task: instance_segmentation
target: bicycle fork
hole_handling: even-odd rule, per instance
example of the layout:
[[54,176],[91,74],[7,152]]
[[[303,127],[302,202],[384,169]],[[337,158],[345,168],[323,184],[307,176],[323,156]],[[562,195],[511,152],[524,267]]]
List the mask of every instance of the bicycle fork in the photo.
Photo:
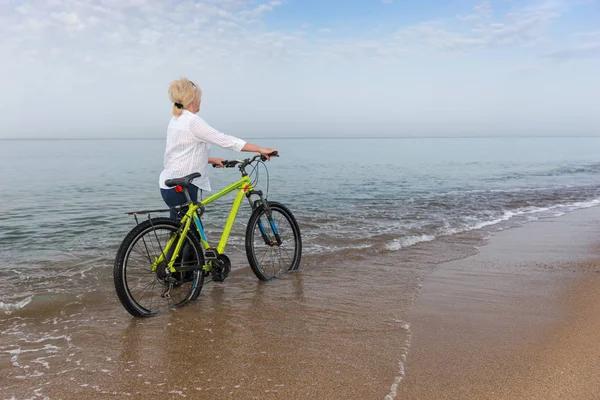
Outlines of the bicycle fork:
[[270,208],[269,204],[263,196],[261,191],[252,191],[248,196],[249,200],[251,194],[259,195],[259,200],[255,201],[252,208],[255,209],[260,207],[264,209],[267,217],[268,223],[271,229],[272,235],[268,231],[263,223],[262,218],[259,218],[258,223],[259,228],[262,237],[266,245],[271,246],[280,246],[282,243],[279,233]]

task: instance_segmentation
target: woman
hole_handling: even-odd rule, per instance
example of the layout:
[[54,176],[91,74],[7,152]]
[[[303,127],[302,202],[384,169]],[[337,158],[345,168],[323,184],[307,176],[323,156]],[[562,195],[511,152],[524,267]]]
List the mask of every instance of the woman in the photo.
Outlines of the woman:
[[[193,180],[189,188],[189,193],[192,200],[197,202],[198,196],[198,189],[211,191],[207,170],[208,165],[212,164],[219,168],[223,168],[222,159],[209,157],[211,144],[235,151],[257,152],[269,159],[269,154],[277,150],[273,148],[264,148],[248,143],[241,139],[221,133],[207,124],[203,119],[195,114],[199,112],[201,101],[201,89],[188,79],[184,78],[171,82],[168,97],[174,104],[172,112],[173,116],[168,126],[166,146],[164,157],[164,168],[160,175],[159,182],[162,196],[166,204],[170,207],[181,205],[187,202],[183,193],[177,193],[174,188],[169,188],[164,184],[167,179],[179,178],[198,171],[202,176]],[[177,216],[175,212],[171,210],[171,218],[175,219]]]

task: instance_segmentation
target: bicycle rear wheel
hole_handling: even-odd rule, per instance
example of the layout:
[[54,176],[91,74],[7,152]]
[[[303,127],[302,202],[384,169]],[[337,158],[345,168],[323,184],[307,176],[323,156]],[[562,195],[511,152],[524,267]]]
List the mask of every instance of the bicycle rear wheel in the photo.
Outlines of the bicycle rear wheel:
[[[249,263],[256,276],[261,280],[269,280],[282,274],[299,268],[301,256],[302,246],[300,230],[297,222],[290,210],[281,204],[274,202],[269,202],[273,223],[268,219],[267,212],[264,208],[260,207],[254,210],[251,216],[247,227],[245,241],[246,252]],[[277,244],[275,232],[279,235],[282,243]]]
[[116,292],[122,304],[129,313],[134,316],[149,316],[168,309],[181,306],[194,299],[198,296],[202,288],[204,277],[202,269],[204,258],[202,248],[197,238],[192,234],[187,235],[179,255],[174,264],[175,269],[189,268],[193,270],[172,273],[167,269],[167,264],[170,259],[170,254],[166,254],[165,260],[158,265],[155,271],[152,271],[152,265],[163,253],[167,243],[174,235],[178,235],[180,223],[167,218],[155,218],[145,221],[136,226],[124,239],[116,255],[113,273]]

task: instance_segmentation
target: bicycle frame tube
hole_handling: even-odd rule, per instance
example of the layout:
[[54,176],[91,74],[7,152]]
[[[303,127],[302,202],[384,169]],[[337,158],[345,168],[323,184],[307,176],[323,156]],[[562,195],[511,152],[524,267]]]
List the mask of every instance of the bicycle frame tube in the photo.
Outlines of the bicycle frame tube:
[[244,196],[249,190],[253,190],[252,184],[248,176],[245,176],[236,182],[218,192],[204,200],[201,204],[207,204],[216,200],[226,195],[235,190],[239,190],[233,203],[217,248],[218,254],[223,254],[232,228]]
[[180,235],[174,235],[170,238],[162,252],[162,254],[153,262],[152,269],[153,272],[156,272],[157,266],[165,260],[166,255],[169,251],[175,242],[178,237],[176,246],[174,251],[168,264],[169,269],[172,273],[177,272],[173,265],[179,253],[190,228],[192,219],[191,220],[190,215],[195,215],[198,206],[192,204],[190,205],[187,213],[182,219],[183,229]]
[[198,218],[197,214],[193,214],[193,219],[196,225],[198,232],[199,232],[202,246],[206,249],[210,247],[208,242],[202,225],[199,218]]
[[[234,183],[211,196],[201,202],[205,205],[214,201],[224,196],[237,189],[241,189],[245,192],[253,189],[249,176],[244,176],[243,178]],[[248,185],[248,188],[243,186]]]

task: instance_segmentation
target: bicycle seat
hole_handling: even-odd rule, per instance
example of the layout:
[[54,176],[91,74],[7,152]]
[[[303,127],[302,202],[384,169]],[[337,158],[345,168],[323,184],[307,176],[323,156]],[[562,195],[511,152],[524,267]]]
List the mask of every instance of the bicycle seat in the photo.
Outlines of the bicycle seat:
[[201,176],[201,174],[197,172],[190,174],[181,178],[179,178],[169,179],[165,181],[165,185],[168,187],[182,186],[183,188],[187,188],[193,179],[197,178]]

